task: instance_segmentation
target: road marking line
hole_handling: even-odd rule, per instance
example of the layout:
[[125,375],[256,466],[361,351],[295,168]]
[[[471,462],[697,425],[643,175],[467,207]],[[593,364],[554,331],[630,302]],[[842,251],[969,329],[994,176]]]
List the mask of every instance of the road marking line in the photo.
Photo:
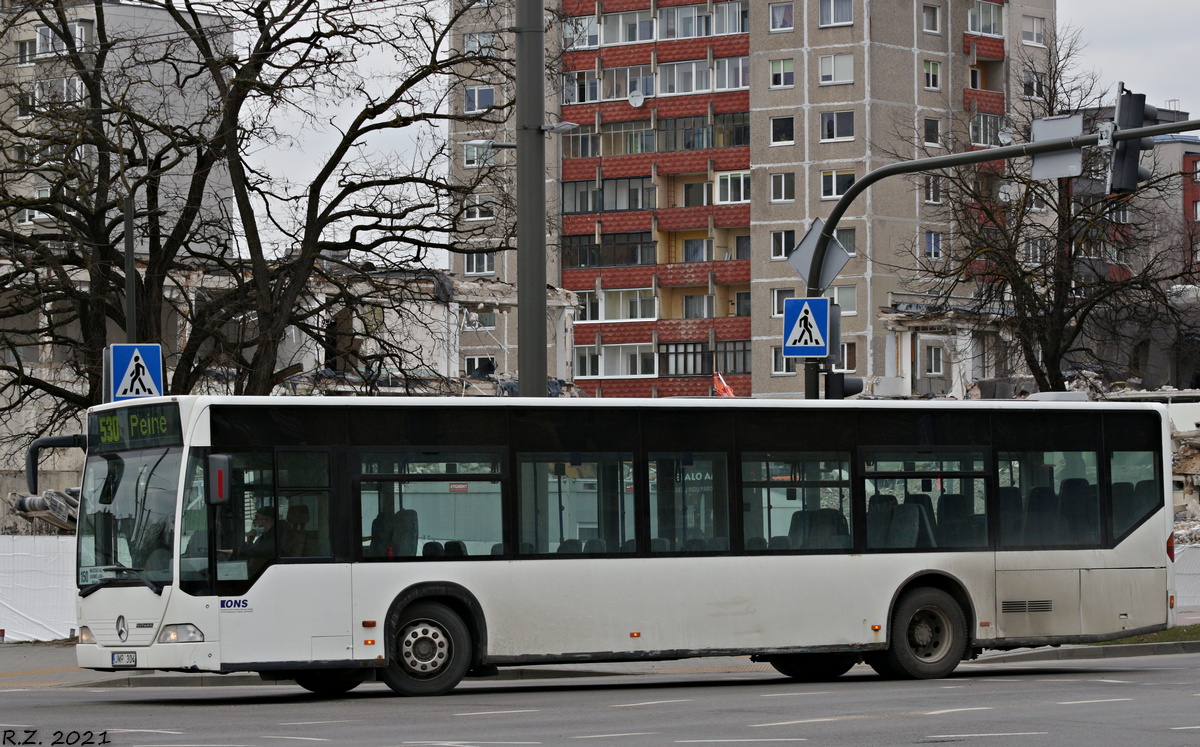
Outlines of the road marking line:
[[792,696],[815,695],[829,694],[833,691],[821,691],[809,692],[795,692],[783,693],[763,694],[759,697],[781,697]]
[[831,717],[827,718],[819,718],[769,723],[749,725],[749,728],[771,727],[778,726],[834,721],[843,720],[850,717],[844,717],[838,718]]
[[653,735],[658,734],[657,732],[639,732],[635,733],[602,734],[596,735],[587,735],[571,737],[574,739],[609,738],[626,737],[634,736]]
[[476,712],[470,712],[454,714],[456,716],[470,716],[493,715],[500,715],[524,713],[532,713],[537,712],[537,709],[526,709],[522,710],[510,710],[498,711]]
[[270,739],[281,739],[303,741],[315,741],[328,742],[333,740],[322,738],[301,737],[295,736],[274,736],[266,735],[259,738]]
[[1049,732],[1021,732],[1019,733],[992,733],[960,734],[930,735],[925,738],[937,739],[960,738],[983,737],[1003,737],[1020,736],[1043,735],[1047,735]]
[[1119,702],[1132,701],[1132,698],[1116,698],[1114,699],[1105,699],[1091,700],[1075,701],[1059,702],[1058,705],[1090,704],[1098,703]]
[[1189,730],[1200,729],[1200,726],[1186,726],[1182,727],[1171,727],[1172,730]]
[[13,724],[0,724],[0,728],[38,728],[32,725]]
[[654,705],[691,702],[691,699],[681,699],[677,700],[670,700],[654,701],[635,703],[610,705],[610,707],[616,708],[631,707],[636,707]]
[[322,724],[345,723],[353,723],[353,720],[330,720],[328,721],[293,722],[282,722],[278,725],[317,725]]
[[105,731],[112,733],[143,733],[166,734],[181,735],[185,733],[181,731],[167,730],[141,729],[109,729]]
[[1081,682],[1081,679],[1043,679],[1039,682],[1058,682],[1062,683],[1071,682]]
[[675,744],[699,744],[722,743],[752,743],[775,742],[800,742],[809,741],[805,738],[772,738],[768,739],[705,739],[683,740],[676,740]]
[[431,741],[404,742],[400,744],[407,745],[434,747],[462,747],[467,744],[472,745],[541,745],[541,742],[491,742],[472,740],[458,740],[454,741],[440,740]]
[[940,715],[950,713],[972,711],[992,710],[994,707],[968,707],[964,708],[947,709],[932,712],[928,712],[924,715]]
[[1108,683],[1127,684],[1131,684],[1134,682],[1129,681],[1110,679],[1097,679],[1093,681],[1100,682]]

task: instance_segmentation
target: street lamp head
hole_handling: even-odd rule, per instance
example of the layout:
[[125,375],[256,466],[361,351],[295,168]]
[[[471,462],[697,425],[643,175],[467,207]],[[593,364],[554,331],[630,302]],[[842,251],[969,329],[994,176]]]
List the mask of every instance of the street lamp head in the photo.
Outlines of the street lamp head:
[[558,123],[543,125],[542,129],[549,134],[564,134],[579,128],[581,126],[577,123],[566,121],[560,121]]
[[480,148],[495,149],[513,149],[517,147],[515,143],[502,142],[490,139],[465,140],[464,145]]

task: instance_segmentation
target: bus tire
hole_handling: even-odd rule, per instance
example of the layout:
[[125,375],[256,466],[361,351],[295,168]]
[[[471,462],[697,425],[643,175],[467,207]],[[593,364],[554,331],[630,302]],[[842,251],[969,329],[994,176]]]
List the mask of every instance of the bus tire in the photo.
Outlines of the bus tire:
[[858,656],[854,654],[824,653],[802,654],[773,657],[768,662],[781,674],[801,682],[818,682],[834,680],[849,671],[857,662]]
[[297,685],[315,694],[325,696],[335,696],[344,694],[352,690],[362,683],[363,679],[361,674],[346,674],[338,671],[320,670],[315,670],[296,674],[295,681]]
[[897,603],[892,621],[890,640],[887,650],[869,658],[868,663],[883,676],[910,679],[931,679],[944,677],[954,670],[965,654],[968,643],[965,616],[957,601],[947,592],[931,587],[920,587],[907,591]]
[[442,694],[452,689],[464,678],[471,664],[472,644],[470,633],[462,619],[450,608],[438,602],[418,601],[393,614],[395,618],[388,630],[395,631],[394,646],[387,664],[381,671],[381,678],[396,693],[407,696],[430,696]]

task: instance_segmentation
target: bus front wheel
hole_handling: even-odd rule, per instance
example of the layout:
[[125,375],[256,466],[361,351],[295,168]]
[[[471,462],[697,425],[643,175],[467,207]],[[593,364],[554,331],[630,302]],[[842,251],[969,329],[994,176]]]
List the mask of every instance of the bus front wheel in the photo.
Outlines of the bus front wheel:
[[801,654],[772,657],[769,662],[778,672],[797,681],[808,682],[818,682],[834,680],[849,671],[857,661],[858,656],[854,654],[826,653],[828,654]]
[[949,593],[929,586],[907,591],[898,602],[893,616],[888,649],[870,657],[866,661],[883,676],[912,679],[932,679],[946,676],[956,668],[966,652],[967,638],[965,617],[957,601]]
[[470,666],[472,645],[469,631],[461,618],[447,606],[436,602],[416,602],[395,614],[395,619],[388,629],[396,631],[392,655],[381,674],[383,680],[394,691],[405,696],[425,696],[440,695],[454,688],[465,676]]

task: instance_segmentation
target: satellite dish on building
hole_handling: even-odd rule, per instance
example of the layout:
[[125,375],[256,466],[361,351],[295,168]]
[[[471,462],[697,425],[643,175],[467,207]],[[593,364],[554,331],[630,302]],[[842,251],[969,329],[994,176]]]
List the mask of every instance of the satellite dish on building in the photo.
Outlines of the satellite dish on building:
[[644,104],[645,96],[641,92],[635,91],[629,94],[628,102],[632,107],[639,108]]

